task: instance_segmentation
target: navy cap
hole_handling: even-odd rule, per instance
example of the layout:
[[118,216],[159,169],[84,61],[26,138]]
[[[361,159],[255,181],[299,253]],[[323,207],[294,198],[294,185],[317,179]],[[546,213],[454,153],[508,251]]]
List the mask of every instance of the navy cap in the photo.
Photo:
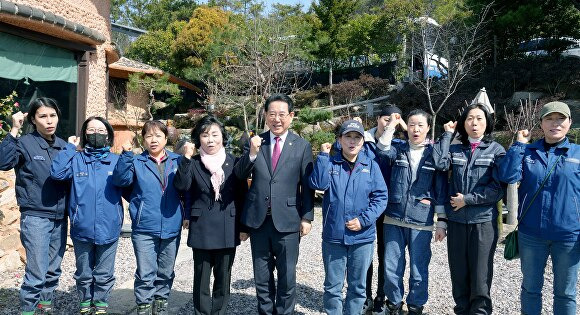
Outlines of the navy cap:
[[349,132],[353,131],[358,133],[364,136],[364,128],[361,123],[355,120],[346,120],[342,125],[340,129],[340,135],[343,135]]

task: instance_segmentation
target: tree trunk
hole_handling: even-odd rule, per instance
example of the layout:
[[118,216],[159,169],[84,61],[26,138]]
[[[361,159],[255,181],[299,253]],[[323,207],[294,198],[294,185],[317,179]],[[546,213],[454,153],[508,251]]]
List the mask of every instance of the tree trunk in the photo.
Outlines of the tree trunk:
[[329,106],[334,106],[333,95],[333,63],[332,59],[329,63]]
[[517,184],[509,184],[507,188],[507,203],[508,213],[506,221],[507,224],[512,225],[516,225],[517,223],[518,203],[518,199]]
[[438,113],[432,113],[432,121],[431,136],[431,140],[435,141],[435,133],[437,117]]

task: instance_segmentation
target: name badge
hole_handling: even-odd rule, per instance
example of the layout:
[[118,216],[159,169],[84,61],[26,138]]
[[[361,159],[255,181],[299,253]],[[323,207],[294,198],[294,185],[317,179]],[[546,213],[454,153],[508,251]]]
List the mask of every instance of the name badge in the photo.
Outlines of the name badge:
[[33,155],[33,160],[44,161],[46,160],[44,156],[38,155],[34,156]]

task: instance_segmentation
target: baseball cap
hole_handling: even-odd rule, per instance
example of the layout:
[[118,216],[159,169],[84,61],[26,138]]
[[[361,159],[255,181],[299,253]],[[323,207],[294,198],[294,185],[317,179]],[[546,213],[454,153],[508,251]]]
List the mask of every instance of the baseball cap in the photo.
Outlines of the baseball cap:
[[340,135],[343,135],[349,132],[353,131],[358,133],[364,136],[364,128],[361,123],[355,120],[346,120],[341,126],[340,131]]
[[389,116],[394,113],[396,113],[402,115],[402,113],[401,109],[396,106],[392,105],[387,106],[383,107],[380,113],[379,117],[388,116]]
[[540,117],[543,118],[548,115],[552,113],[560,113],[569,118],[571,117],[571,113],[569,108],[567,104],[562,102],[557,101],[553,101],[548,103],[543,106],[540,113]]

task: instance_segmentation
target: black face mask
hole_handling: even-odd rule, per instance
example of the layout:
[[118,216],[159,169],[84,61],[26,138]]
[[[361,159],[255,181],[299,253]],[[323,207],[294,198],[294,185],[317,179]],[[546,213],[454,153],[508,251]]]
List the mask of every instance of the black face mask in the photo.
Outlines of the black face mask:
[[107,146],[108,139],[108,135],[106,134],[92,133],[94,134],[86,134],[86,137],[87,145],[93,148],[98,149]]

